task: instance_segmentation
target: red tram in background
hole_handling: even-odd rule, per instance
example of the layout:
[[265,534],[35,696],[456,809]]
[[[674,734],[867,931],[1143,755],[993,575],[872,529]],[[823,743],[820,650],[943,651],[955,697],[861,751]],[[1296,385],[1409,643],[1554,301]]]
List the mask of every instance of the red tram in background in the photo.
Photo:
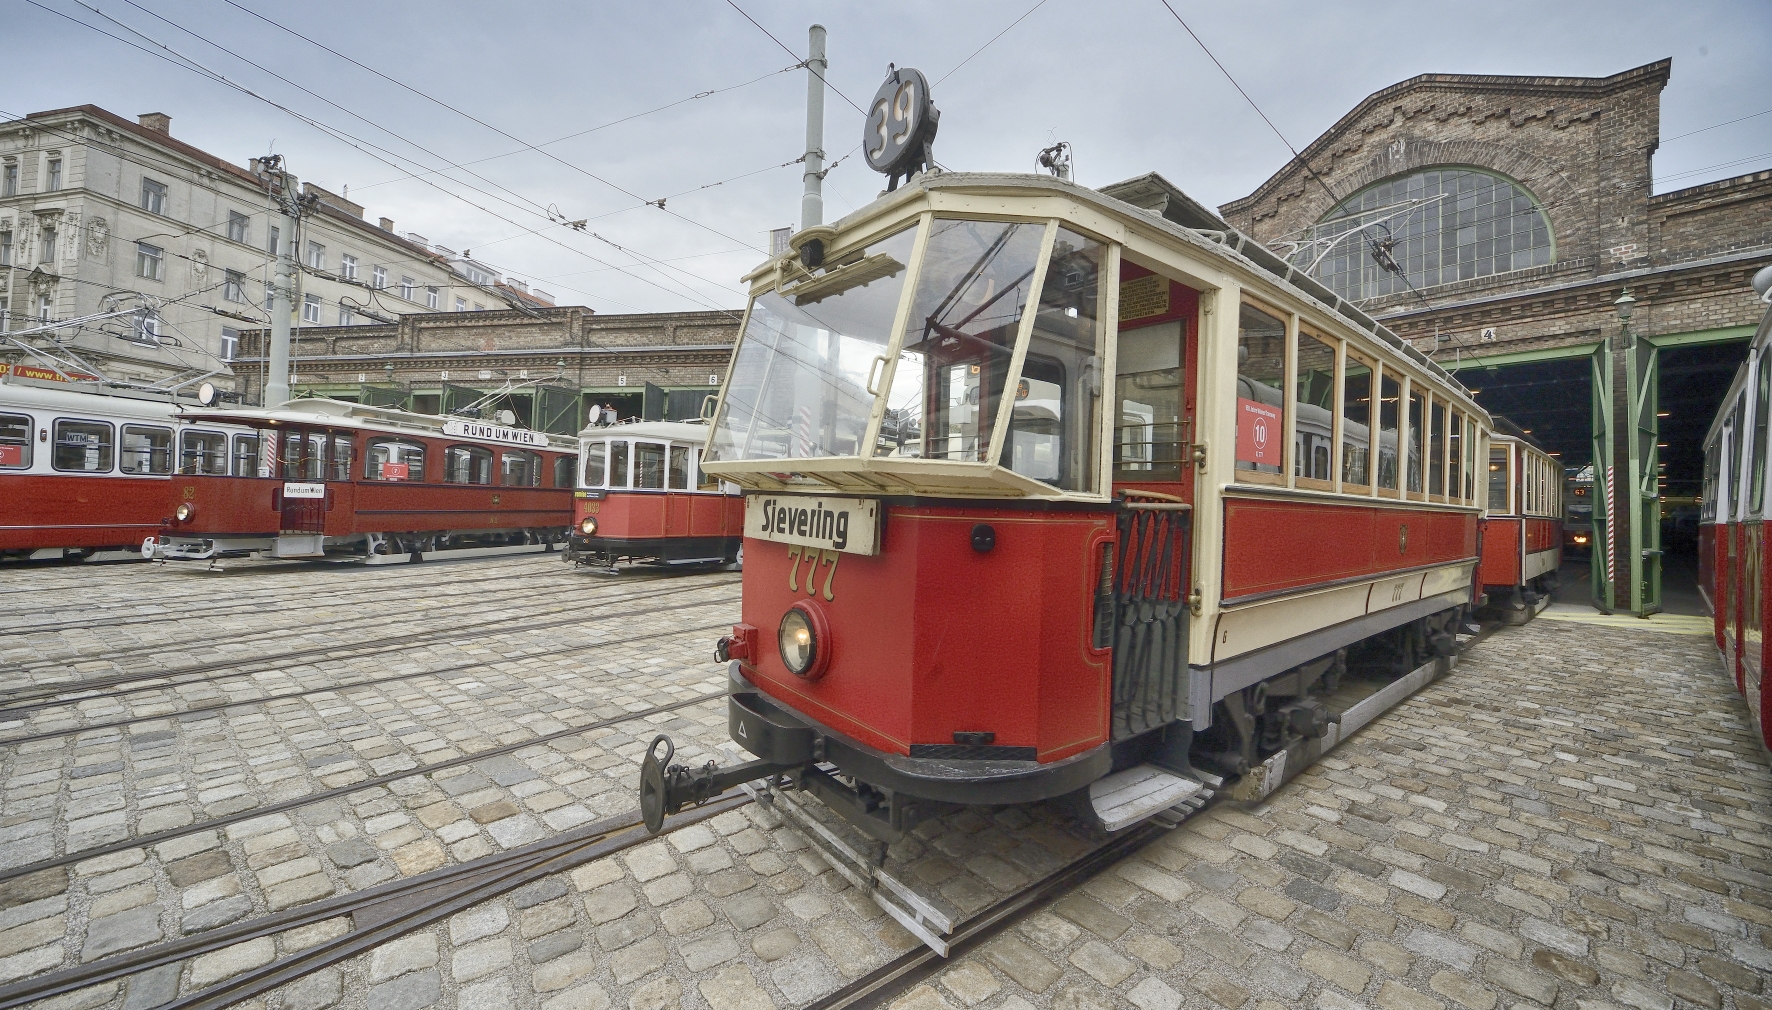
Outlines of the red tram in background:
[[746,490],[742,619],[717,650],[729,664],[731,738],[757,759],[726,768],[673,764],[674,744],[657,737],[642,767],[641,807],[655,830],[667,813],[752,778],[809,791],[881,844],[957,804],[1005,804],[1064,798],[1113,831],[1218,788],[1258,799],[1370,718],[1447,668],[1472,600],[1490,418],[1459,383],[1414,348],[1154,175],[1095,191],[1041,175],[924,174],[834,224],[805,230],[749,277],[753,293],[700,468]]
[[238,459],[256,456],[256,432],[233,424],[193,424],[174,416],[178,402],[168,393],[103,386],[97,382],[69,381],[67,372],[33,366],[0,364],[0,558],[18,560],[140,560],[139,543],[160,530],[168,485],[180,475],[227,474]]
[[1500,611],[1508,623],[1523,624],[1547,605],[1557,584],[1563,546],[1564,472],[1561,464],[1506,418],[1496,417],[1488,455],[1488,503],[1483,528],[1482,562],[1477,573],[1490,607]]
[[736,485],[726,483],[700,469],[701,452],[709,429],[705,423],[653,421],[589,427],[579,435],[579,481],[574,503],[573,531],[563,560],[613,573],[620,562],[674,565],[736,564],[741,562],[744,507]]
[[[1699,535],[1699,586],[1714,614],[1715,640],[1731,679],[1745,699],[1750,716],[1762,743],[1772,750],[1772,692],[1766,683],[1765,630],[1772,625],[1772,566],[1767,565],[1765,524],[1767,513],[1766,475],[1772,443],[1772,310],[1768,310],[1755,332],[1747,359],[1739,370],[1706,437]],[[1772,265],[1755,273],[1752,287],[1763,303],[1772,304]]]
[[432,416],[321,398],[293,400],[270,410],[184,410],[180,417],[189,424],[240,424],[259,433],[255,456],[228,472],[190,474],[162,486],[163,531],[142,543],[142,556],[166,560],[212,560],[230,557],[355,560],[373,564],[552,550],[565,539],[570,518],[577,445],[568,438],[469,418]]

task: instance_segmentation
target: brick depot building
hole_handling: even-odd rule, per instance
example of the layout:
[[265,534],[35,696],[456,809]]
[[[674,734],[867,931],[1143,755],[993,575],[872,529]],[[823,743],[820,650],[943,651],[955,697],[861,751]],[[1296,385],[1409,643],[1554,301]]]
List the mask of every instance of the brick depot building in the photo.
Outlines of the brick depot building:
[[[1772,173],[1763,171],[1654,195],[1653,156],[1660,142],[1659,97],[1672,65],[1664,60],[1601,79],[1428,74],[1395,84],[1366,98],[1251,194],[1219,208],[1228,224],[1265,243],[1458,373],[1489,409],[1521,424],[1572,468],[1591,462],[1598,445],[1601,479],[1611,464],[1613,493],[1618,542],[1653,548],[1661,500],[1698,494],[1704,434],[1764,310],[1749,286],[1753,272],[1772,261]],[[1619,570],[1616,604],[1620,609],[1653,609],[1659,576],[1652,563],[1635,575]],[[1595,439],[1596,399],[1611,403],[1612,430]],[[1634,301],[1627,332],[1615,304],[1627,290]]]

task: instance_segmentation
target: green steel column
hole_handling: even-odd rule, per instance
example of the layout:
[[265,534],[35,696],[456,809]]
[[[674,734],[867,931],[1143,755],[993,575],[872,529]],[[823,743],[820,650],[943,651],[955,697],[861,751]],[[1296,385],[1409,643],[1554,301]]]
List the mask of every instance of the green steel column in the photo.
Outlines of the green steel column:
[[1628,507],[1632,510],[1629,555],[1632,565],[1630,611],[1643,617],[1661,610],[1660,500],[1658,474],[1658,347],[1643,341],[1631,341],[1626,352],[1627,363],[1629,416],[1621,436],[1629,440],[1629,487]]
[[1593,540],[1590,549],[1590,583],[1593,606],[1605,613],[1611,614],[1615,608],[1614,587],[1618,556],[1615,541],[1612,436],[1613,406],[1613,364],[1610,344],[1603,340],[1593,351],[1591,356],[1592,392]]

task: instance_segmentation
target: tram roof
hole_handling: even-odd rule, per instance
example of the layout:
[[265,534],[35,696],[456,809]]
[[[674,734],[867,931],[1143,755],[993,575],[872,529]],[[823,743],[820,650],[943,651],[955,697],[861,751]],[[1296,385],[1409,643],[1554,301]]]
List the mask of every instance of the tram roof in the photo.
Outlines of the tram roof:
[[[510,445],[503,440],[446,433],[443,426],[452,421],[479,423],[505,428],[516,428],[474,418],[421,414],[396,408],[363,404],[321,397],[306,397],[287,401],[273,408],[214,409],[183,409],[179,416],[188,420],[205,420],[220,423],[248,424],[258,421],[280,424],[316,424],[336,428],[357,428],[367,430],[456,438],[490,444]],[[570,436],[536,431],[546,439],[546,448],[576,452],[577,442]]]
[[[1772,308],[1769,307],[1757,326],[1756,331],[1749,343],[1750,352],[1746,360],[1739,366],[1727,392],[1721,399],[1719,408],[1704,438],[1703,446],[1707,448],[1720,436],[1733,402],[1747,384],[1755,353],[1772,342]],[[1763,303],[1772,306],[1772,303],[1763,299]]]
[[932,192],[962,190],[983,196],[1059,195],[1157,231],[1169,241],[1214,259],[1225,260],[1280,287],[1315,310],[1365,334],[1463,396],[1469,408],[1487,414],[1458,379],[1383,324],[1230,224],[1157,173],[1149,173],[1095,190],[1047,175],[1008,173],[942,173],[922,175],[830,225],[806,230],[790,238],[790,251],[769,260],[743,277],[753,285],[765,279],[775,268],[793,260],[804,237],[864,229],[870,220],[888,216]]
[[579,439],[618,438],[658,439],[697,445],[701,445],[706,441],[709,427],[704,421],[646,421],[630,420],[611,425],[589,425],[579,432]]

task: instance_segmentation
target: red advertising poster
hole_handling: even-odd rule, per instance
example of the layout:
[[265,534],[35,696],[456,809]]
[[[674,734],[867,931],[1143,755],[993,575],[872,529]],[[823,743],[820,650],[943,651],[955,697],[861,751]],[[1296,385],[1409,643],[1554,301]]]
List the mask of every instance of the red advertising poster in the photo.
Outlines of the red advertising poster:
[[9,467],[18,467],[24,464],[23,445],[0,445],[0,466]]
[[1244,398],[1238,398],[1236,461],[1279,467],[1282,462],[1282,417],[1280,408]]
[[385,463],[382,467],[382,478],[386,480],[408,480],[410,464],[404,463]]

